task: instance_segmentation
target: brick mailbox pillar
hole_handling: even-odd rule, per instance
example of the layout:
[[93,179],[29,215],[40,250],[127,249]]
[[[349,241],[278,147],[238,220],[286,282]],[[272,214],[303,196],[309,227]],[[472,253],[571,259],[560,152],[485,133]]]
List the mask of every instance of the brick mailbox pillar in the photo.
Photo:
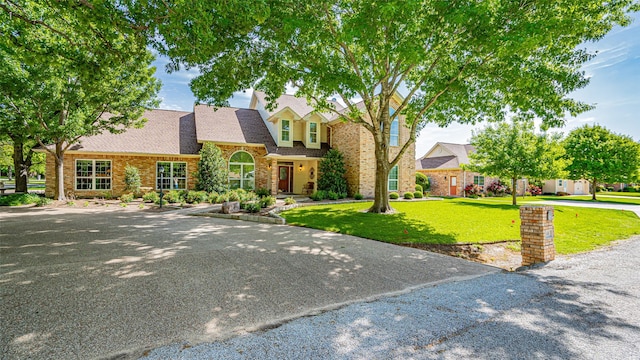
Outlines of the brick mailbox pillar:
[[554,213],[554,208],[551,206],[520,206],[521,227],[520,231],[522,243],[521,245],[522,265],[526,266],[538,263],[554,260],[555,256],[554,235],[554,227],[553,223]]

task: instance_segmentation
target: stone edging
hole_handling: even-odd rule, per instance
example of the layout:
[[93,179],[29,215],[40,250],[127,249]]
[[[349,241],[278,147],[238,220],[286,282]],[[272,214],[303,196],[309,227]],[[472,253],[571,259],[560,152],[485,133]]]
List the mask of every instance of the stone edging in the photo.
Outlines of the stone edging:
[[269,217],[257,215],[247,214],[246,213],[238,214],[209,213],[203,213],[189,214],[195,216],[199,216],[219,218],[239,220],[250,221],[255,222],[275,224],[285,224],[284,219],[278,216],[277,218],[273,217]]

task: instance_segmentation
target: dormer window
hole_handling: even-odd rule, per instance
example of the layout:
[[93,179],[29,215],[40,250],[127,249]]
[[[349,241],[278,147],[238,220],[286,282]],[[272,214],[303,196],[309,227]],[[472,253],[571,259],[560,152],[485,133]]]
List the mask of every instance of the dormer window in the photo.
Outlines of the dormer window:
[[316,144],[318,141],[318,124],[315,122],[310,122],[309,125],[309,142],[313,144]]
[[[392,146],[398,146],[399,144],[399,120],[397,116],[391,123],[390,130],[390,140],[389,145]],[[394,110],[391,106],[389,109],[390,118],[395,112],[395,108]]]
[[290,140],[291,124],[290,120],[283,120],[285,119],[281,120],[281,140],[284,142],[289,142]]

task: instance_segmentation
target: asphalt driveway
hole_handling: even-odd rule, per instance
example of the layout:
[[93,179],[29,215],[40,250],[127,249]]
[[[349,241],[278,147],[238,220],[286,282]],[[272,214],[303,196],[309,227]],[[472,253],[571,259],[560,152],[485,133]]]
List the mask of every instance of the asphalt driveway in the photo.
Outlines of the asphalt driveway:
[[99,209],[23,209],[0,209],[0,357],[9,359],[94,358],[127,358],[141,356],[146,350],[173,343],[195,344],[220,340],[258,329],[267,329],[290,319],[341,307],[348,303],[379,298],[442,282],[461,280],[498,272],[495,268],[422,251],[316,230],[192,216],[176,213],[152,213],[121,208]]

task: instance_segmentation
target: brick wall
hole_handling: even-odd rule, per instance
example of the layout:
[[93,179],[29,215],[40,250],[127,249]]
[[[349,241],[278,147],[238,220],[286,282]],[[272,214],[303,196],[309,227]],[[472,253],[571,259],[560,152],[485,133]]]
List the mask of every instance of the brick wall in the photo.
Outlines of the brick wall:
[[[373,135],[363,127],[352,123],[340,123],[332,126],[332,147],[341,151],[345,156],[345,160],[349,195],[359,193],[366,197],[373,197],[375,192],[375,175],[376,161]],[[399,193],[414,192],[415,188],[415,145],[411,145],[398,163],[399,175]],[[399,144],[403,144],[409,137],[409,129],[400,125]],[[401,147],[390,147],[390,158],[396,155]]]
[[522,244],[521,243],[522,265],[526,266],[538,263],[554,260],[555,256],[554,235],[554,227],[553,222],[554,214],[554,210],[552,206],[520,206],[521,227],[520,231]]
[[270,161],[264,158],[266,154],[266,149],[262,146],[242,146],[222,145],[218,145],[222,152],[223,158],[228,162],[231,156],[238,151],[245,151],[250,154],[251,154],[255,162],[255,189],[264,188],[269,188],[270,183],[269,178],[271,175],[271,171],[268,166]]
[[462,196],[463,186],[463,174],[462,170],[456,169],[445,169],[441,170],[417,170],[426,175],[430,180],[430,194],[434,196],[450,196],[450,180],[452,176],[457,176],[457,196]]
[[[156,162],[161,161],[178,161],[187,163],[187,189],[195,189],[195,178],[193,174],[197,169],[198,156],[174,156],[152,155],[128,155],[106,154],[83,154],[67,152],[64,157],[63,171],[65,195],[71,190],[78,198],[89,197],[103,196],[106,190],[75,190],[75,168],[76,160],[111,160],[111,170],[112,174],[111,179],[112,189],[108,192],[113,196],[119,196],[124,193],[124,171],[126,166],[130,165],[138,168],[141,179],[141,186],[155,188],[156,184]],[[46,180],[45,195],[51,197],[54,195],[54,188],[56,183],[55,174],[55,161],[52,155],[47,153],[46,162]]]

